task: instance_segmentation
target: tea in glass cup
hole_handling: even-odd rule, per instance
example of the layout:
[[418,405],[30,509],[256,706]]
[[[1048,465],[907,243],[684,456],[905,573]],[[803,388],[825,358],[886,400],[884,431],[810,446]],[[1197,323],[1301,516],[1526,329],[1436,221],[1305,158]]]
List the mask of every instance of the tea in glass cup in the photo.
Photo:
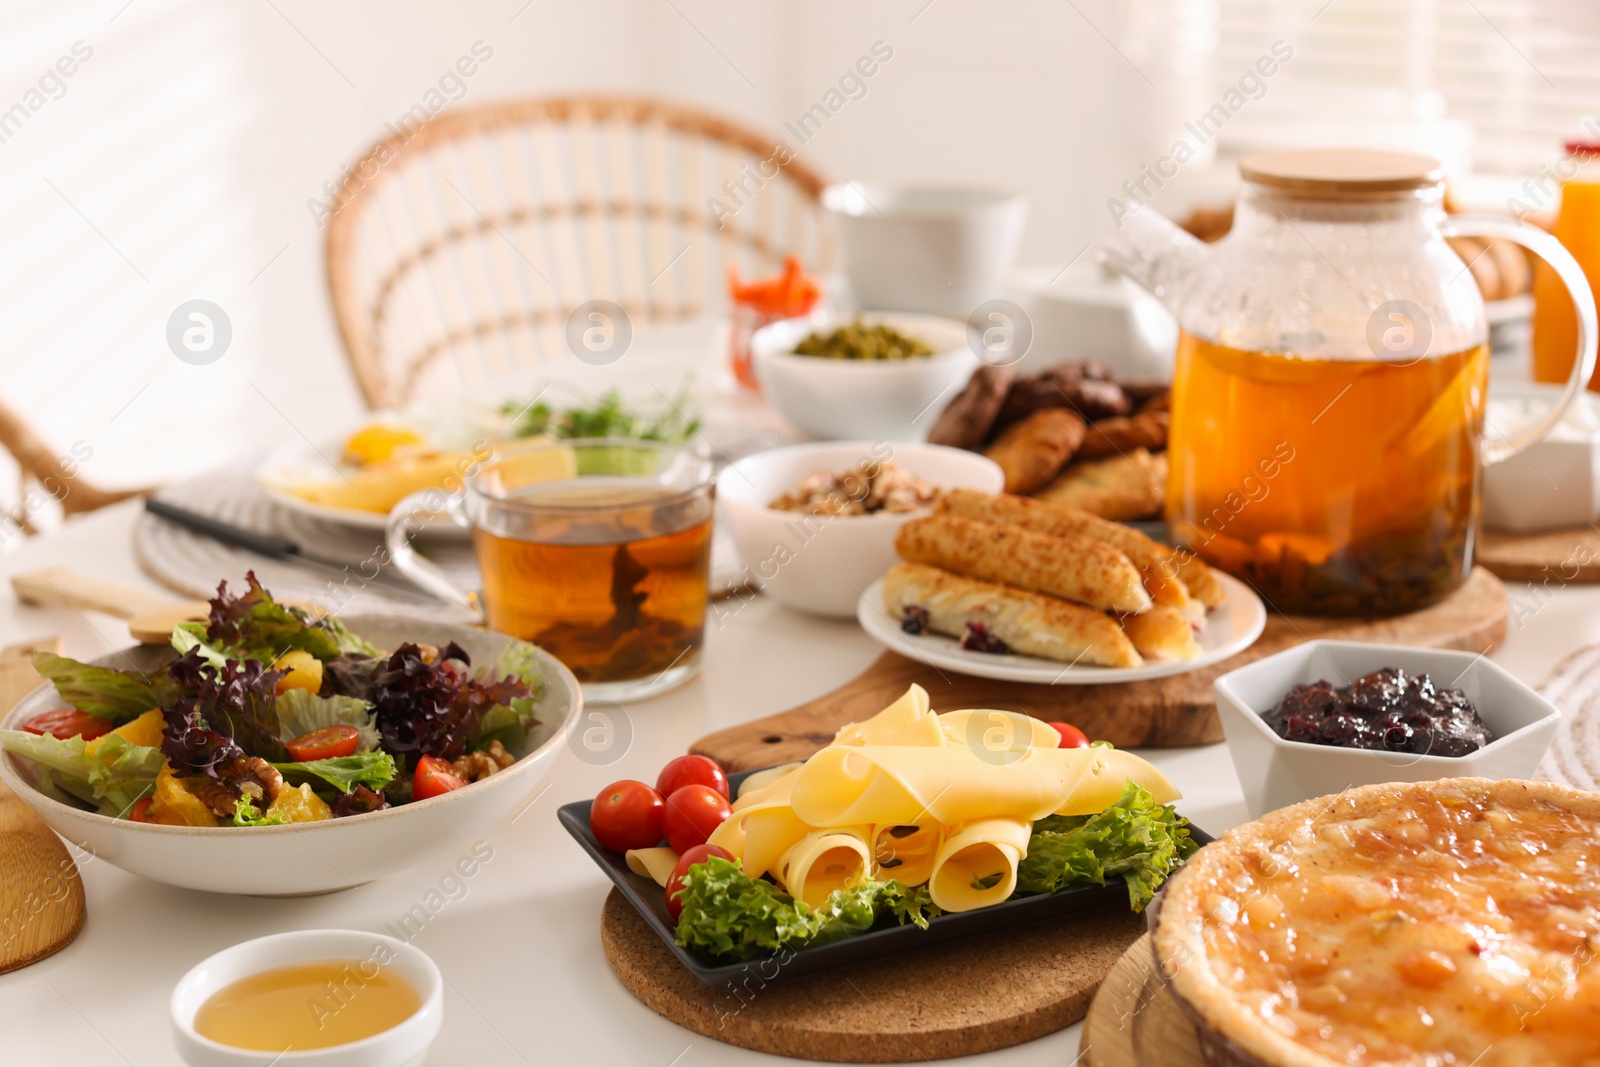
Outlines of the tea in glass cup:
[[[581,439],[518,447],[495,455],[468,477],[464,499],[452,510],[469,526],[482,579],[481,609],[491,627],[543,647],[573,671],[589,699],[625,700],[660,693],[697,673],[708,599],[713,510],[711,462],[682,447],[635,440]],[[420,581],[433,566],[407,552],[393,552],[397,565]]]

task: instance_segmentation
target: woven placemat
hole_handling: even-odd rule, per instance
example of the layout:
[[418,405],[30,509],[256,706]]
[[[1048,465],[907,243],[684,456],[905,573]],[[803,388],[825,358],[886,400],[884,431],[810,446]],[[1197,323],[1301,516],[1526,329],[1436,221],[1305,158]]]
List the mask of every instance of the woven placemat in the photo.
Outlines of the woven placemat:
[[[383,533],[311,517],[280,504],[264,491],[254,479],[255,461],[231,466],[164,487],[158,495],[163,500],[230,523],[294,540],[306,551],[348,564],[350,577],[341,582],[325,574],[266,558],[214,540],[147,513],[141,513],[134,532],[136,558],[153,579],[187,597],[204,599],[213,595],[220,580],[241,586],[245,571],[253,569],[260,581],[278,597],[313,602],[339,612],[398,614],[469,620],[468,614],[418,591],[415,597],[393,592],[385,586],[359,580],[363,563],[368,574],[382,549]],[[418,549],[442,567],[459,589],[478,589],[479,578],[470,543],[457,534],[431,538],[424,532],[417,542]],[[713,597],[744,587],[743,564],[726,533],[717,532],[713,540],[711,586]]]
[[1600,790],[1600,644],[1583,648],[1569,655],[1554,668],[1540,690],[1563,713],[1555,737],[1537,773],[1538,778],[1587,790]]

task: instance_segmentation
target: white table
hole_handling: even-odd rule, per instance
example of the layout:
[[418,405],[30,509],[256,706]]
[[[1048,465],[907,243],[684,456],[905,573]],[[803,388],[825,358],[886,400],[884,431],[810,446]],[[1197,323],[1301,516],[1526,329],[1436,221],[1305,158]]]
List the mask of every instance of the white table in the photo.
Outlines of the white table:
[[[705,733],[796,705],[834,688],[868,666],[880,650],[854,623],[809,618],[757,597],[721,626],[710,626],[702,675],[678,691],[627,707],[634,733],[630,749],[610,766],[592,766],[564,751],[538,800],[519,818],[500,823],[485,835],[494,857],[422,930],[414,942],[437,961],[447,978],[444,1029],[427,1062],[431,1065],[628,1063],[654,1067],[698,1067],[763,1058],[681,1029],[634,1000],[611,974],[599,947],[599,914],[609,883],[559,826],[553,814],[561,802],[590,797],[610,781],[631,776],[652,780],[661,764]],[[290,900],[219,896],[166,887],[128,875],[99,860],[82,862],[89,917],[79,938],[59,955],[0,978],[0,1061],[6,1064],[167,1065],[175,1062],[166,1004],[175,981],[200,958],[236,942],[285,929],[332,927],[380,928],[419,903],[471,841],[463,840],[456,850],[405,872],[344,893]],[[48,566],[68,566],[117,583],[161,591],[139,571],[129,546],[138,503],[126,503],[89,516],[0,560],[0,577]],[[1527,682],[1537,683],[1567,651],[1600,640],[1600,586],[1525,597],[1497,660]],[[1206,830],[1218,832],[1246,819],[1227,749],[1216,747],[1144,751],[1185,793],[1180,809]],[[65,609],[21,606],[0,583],[0,644],[54,633],[64,638],[68,654],[87,659],[129,642],[122,623]],[[1062,1066],[1076,1059],[1078,1026],[980,1059],[985,1064]]]

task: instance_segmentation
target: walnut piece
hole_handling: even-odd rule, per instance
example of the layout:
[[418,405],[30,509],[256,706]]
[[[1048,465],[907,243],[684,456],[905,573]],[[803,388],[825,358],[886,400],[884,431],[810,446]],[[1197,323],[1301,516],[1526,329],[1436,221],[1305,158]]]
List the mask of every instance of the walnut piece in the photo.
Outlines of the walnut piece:
[[283,786],[282,774],[263,758],[241,756],[218,763],[216,767],[217,780],[207,779],[197,790],[197,796],[216,815],[223,818],[233,817],[237,802],[241,798],[246,799],[260,811],[264,812],[276,799]]
[[497,771],[509,768],[515,761],[515,757],[508,752],[498,740],[493,740],[486,751],[470,752],[454,760],[452,765],[457,775],[470,782],[476,782],[488,777]]

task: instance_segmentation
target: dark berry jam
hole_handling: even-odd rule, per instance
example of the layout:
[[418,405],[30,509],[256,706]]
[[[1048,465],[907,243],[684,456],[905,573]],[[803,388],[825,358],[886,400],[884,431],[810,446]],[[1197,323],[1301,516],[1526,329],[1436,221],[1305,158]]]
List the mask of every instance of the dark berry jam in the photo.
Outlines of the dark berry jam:
[[959,646],[963,650],[996,654],[1007,654],[1012,650],[1004,641],[989,633],[984,622],[974,620],[965,623],[964,630]]
[[930,618],[929,611],[925,608],[913,605],[904,605],[900,627],[903,632],[910,634],[922,634],[927,630]]
[[1456,757],[1477,751],[1495,738],[1461,690],[1438,688],[1427,674],[1417,675],[1395,668],[1386,668],[1366,675],[1340,689],[1325,680],[1292,689],[1275,708],[1262,717],[1285,740],[1342,747]]

